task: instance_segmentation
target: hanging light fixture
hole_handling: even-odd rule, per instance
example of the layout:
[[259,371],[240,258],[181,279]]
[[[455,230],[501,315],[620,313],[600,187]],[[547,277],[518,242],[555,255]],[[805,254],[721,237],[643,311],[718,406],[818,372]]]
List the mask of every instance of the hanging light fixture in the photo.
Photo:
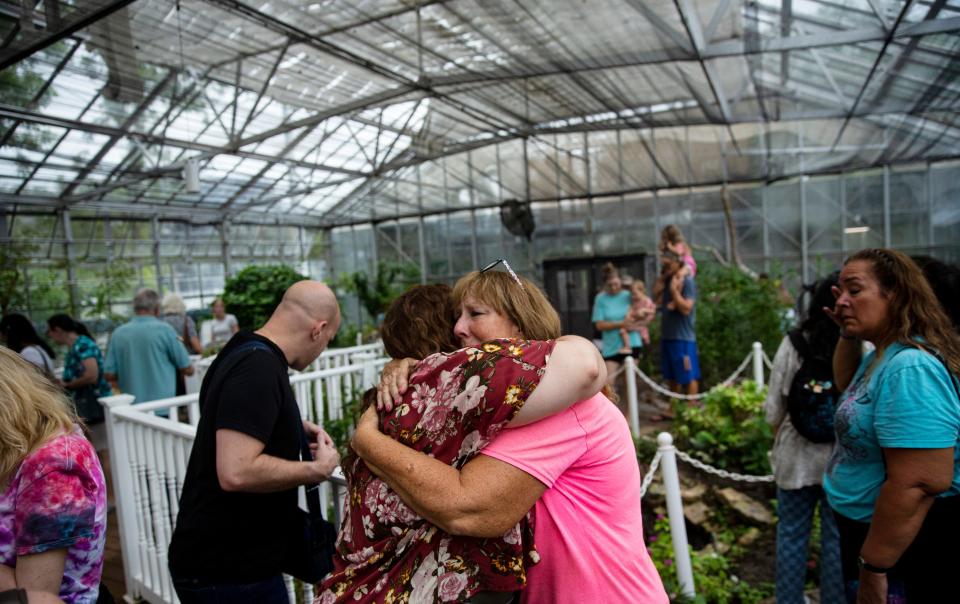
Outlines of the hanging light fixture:
[[199,193],[200,189],[199,166],[199,159],[195,157],[186,160],[183,170],[183,178],[185,182],[186,190],[189,193]]
[[[186,158],[183,168],[183,179],[185,182],[186,193],[195,194],[200,192],[200,185],[199,168],[200,158],[196,157]],[[182,33],[182,26],[180,8],[180,0],[176,0],[177,29],[177,39],[179,48],[180,60],[180,72],[185,74],[186,70],[184,55]],[[181,74],[176,74],[177,82]],[[189,134],[189,120],[187,128]]]

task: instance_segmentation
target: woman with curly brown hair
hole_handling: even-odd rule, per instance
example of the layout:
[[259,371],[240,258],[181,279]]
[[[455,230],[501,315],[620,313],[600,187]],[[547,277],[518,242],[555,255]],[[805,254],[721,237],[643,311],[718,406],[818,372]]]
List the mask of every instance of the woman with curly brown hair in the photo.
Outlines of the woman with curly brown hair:
[[841,539],[841,553],[849,600],[861,603],[881,603],[886,601],[935,602],[956,591],[952,575],[960,529],[960,402],[955,375],[960,371],[960,340],[919,267],[903,253],[887,249],[865,249],[848,258],[841,272],[834,309],[829,312],[843,329],[834,357],[835,377],[843,381],[843,367],[857,356],[861,339],[872,343],[876,349],[862,358],[836,412],[837,446],[827,466],[823,485],[836,516]]

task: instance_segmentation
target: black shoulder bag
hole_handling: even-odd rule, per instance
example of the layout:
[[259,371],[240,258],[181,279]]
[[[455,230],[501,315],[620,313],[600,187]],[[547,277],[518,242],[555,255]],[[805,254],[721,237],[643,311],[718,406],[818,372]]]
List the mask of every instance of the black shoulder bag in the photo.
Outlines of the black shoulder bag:
[[[296,510],[297,519],[293,523],[296,527],[284,557],[283,572],[306,582],[314,584],[318,583],[333,570],[333,559],[337,535],[337,531],[333,524],[323,517],[319,494],[319,484],[305,486],[305,494],[309,512],[305,512],[298,506]],[[299,429],[301,448],[301,460],[313,460],[302,424]]]
[[[305,493],[309,512],[304,512],[298,505],[295,510],[295,518],[291,523],[292,527],[281,569],[284,573],[311,584],[319,583],[333,568],[333,557],[337,535],[337,531],[333,524],[323,517],[319,494],[319,484],[305,486]],[[296,431],[299,436],[301,461],[309,461],[313,459],[302,423],[297,412],[297,422]],[[231,356],[239,351],[259,349],[271,351],[263,342],[253,341],[239,345],[227,354]]]

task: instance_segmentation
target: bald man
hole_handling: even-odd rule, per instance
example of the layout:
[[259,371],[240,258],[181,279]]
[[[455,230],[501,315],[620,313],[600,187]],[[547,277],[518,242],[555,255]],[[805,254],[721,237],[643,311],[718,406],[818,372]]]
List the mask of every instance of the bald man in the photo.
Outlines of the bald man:
[[[200,393],[201,417],[186,474],[177,522],[169,552],[169,565],[181,603],[224,602],[287,603],[287,593],[281,577],[289,544],[303,538],[296,491],[299,485],[314,485],[328,478],[340,460],[330,437],[316,424],[302,420],[289,382],[288,369],[304,370],[319,356],[339,329],[340,313],[334,293],[323,283],[306,280],[291,286],[267,323],[256,332],[237,332],[222,350],[204,378]],[[313,459],[301,460],[301,439],[303,434],[316,448]]]

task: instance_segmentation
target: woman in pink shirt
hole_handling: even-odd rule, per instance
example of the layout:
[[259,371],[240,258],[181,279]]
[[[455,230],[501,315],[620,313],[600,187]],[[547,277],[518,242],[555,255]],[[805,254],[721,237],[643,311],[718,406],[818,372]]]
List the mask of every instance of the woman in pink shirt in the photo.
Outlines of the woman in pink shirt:
[[[527,570],[528,587],[521,592],[521,602],[640,602],[665,603],[669,601],[644,543],[640,502],[640,475],[632,439],[622,413],[600,393],[540,422],[501,431],[480,454],[459,470],[409,448],[378,432],[376,410],[368,410],[357,427],[353,442],[354,450],[417,512],[450,534],[496,538],[514,526],[533,507],[535,511],[535,543],[542,559]],[[560,333],[538,333],[544,319],[533,312],[528,296],[542,294],[534,284],[513,274],[486,270],[463,277],[454,288],[454,301],[460,313],[454,332],[463,346],[473,346],[494,338],[554,339]],[[415,360],[408,360],[385,372],[379,395],[382,403],[391,403],[406,389],[409,370]]]

